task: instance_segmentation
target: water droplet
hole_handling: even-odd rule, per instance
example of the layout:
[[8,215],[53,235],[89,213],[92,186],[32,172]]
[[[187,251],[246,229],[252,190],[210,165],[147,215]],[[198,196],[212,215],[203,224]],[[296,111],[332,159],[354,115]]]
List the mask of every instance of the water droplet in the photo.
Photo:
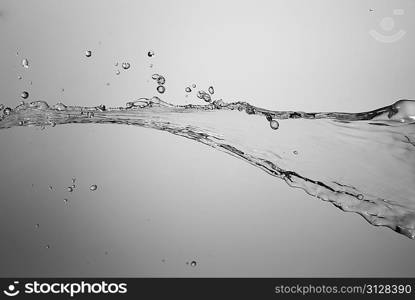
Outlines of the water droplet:
[[69,192],[73,192],[73,188],[70,186],[71,187],[67,187],[67,191]]
[[91,185],[90,187],[90,190],[93,191],[97,190],[97,185],[93,184],[95,185]]
[[186,87],[185,90],[188,94],[189,93],[192,91],[190,87]]
[[275,120],[272,120],[270,123],[270,127],[275,130],[279,128],[279,122]]
[[120,75],[120,70],[116,70],[115,74],[118,75]]
[[165,87],[163,85],[159,85],[157,88],[157,91],[161,94],[163,94],[165,91]]
[[89,50],[85,51],[86,58],[87,57],[91,57],[92,53],[90,50]]
[[193,261],[189,264],[193,267],[196,267],[197,263],[196,261]]
[[160,86],[161,85],[165,84],[165,78],[163,76],[159,76],[158,80],[157,78],[157,82]]
[[23,91],[21,94],[21,98],[26,99],[29,97],[29,93],[27,91]]
[[11,108],[7,107],[6,107],[3,112],[4,116],[5,114],[6,116],[11,114],[12,110]]
[[149,57],[153,57],[155,55],[154,51],[150,50],[150,52],[149,50],[147,54],[148,56]]
[[130,63],[126,62],[125,62],[123,63],[122,64],[122,68],[126,70],[130,68]]
[[29,68],[29,60],[25,58],[21,61],[23,62],[21,63],[24,68]]
[[363,200],[364,198],[365,197],[361,194],[358,194],[357,197],[359,200]]
[[208,88],[208,92],[212,95],[214,94],[214,90],[213,86],[211,86]]
[[298,155],[298,151],[296,150],[294,150],[293,153],[294,155]]
[[18,79],[21,80],[22,78],[21,74],[20,76],[19,74]]

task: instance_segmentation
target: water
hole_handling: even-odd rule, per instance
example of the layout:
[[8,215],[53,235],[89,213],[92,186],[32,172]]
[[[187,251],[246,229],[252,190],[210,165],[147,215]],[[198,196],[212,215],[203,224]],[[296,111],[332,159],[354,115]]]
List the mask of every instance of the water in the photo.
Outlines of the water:
[[[54,106],[41,101],[20,104],[0,118],[0,129],[18,127],[20,121],[24,121],[23,127],[32,126],[51,128],[53,125],[92,123],[99,124],[114,124],[138,126],[160,130],[204,144],[240,159],[287,183],[290,187],[300,189],[312,196],[331,203],[344,211],[356,213],[364,217],[371,225],[388,227],[410,238],[415,239],[415,190],[413,186],[415,179],[415,101],[407,100],[399,100],[391,105],[366,112],[353,113],[329,112],[273,111],[257,107],[246,102],[225,102],[221,100],[214,100],[204,105],[175,105],[168,103],[157,97],[139,99],[128,103],[124,107],[100,109],[100,106],[90,107],[71,106],[60,104]],[[278,124],[278,130],[272,126],[273,121]]]

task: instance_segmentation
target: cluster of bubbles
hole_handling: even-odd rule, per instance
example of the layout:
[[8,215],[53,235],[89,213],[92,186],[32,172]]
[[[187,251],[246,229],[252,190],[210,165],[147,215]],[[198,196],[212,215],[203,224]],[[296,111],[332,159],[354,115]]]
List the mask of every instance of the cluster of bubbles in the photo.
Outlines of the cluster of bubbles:
[[198,98],[203,100],[208,103],[210,103],[212,100],[211,95],[215,94],[214,93],[214,89],[213,86],[211,86],[208,88],[208,92],[202,91],[204,90],[199,90],[197,94],[197,96]]
[[277,130],[279,127],[279,122],[277,120],[273,119],[274,118],[270,115],[267,115],[266,118],[270,125],[270,126],[273,130]]
[[158,85],[156,89],[157,89],[158,93],[163,94],[165,91],[165,87],[164,85],[166,81],[164,76],[157,74],[153,74],[152,77],[152,79],[156,81]]

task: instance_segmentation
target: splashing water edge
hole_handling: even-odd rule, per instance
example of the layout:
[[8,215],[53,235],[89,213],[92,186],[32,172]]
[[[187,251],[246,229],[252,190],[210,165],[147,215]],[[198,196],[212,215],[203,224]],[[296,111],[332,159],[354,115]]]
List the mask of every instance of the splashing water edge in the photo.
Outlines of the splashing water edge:
[[[267,173],[284,181],[291,187],[301,189],[310,195],[331,203],[344,211],[357,213],[365,218],[371,225],[387,227],[410,238],[415,240],[415,192],[409,183],[414,182],[415,140],[415,100],[400,100],[391,105],[371,111],[356,113],[326,112],[309,113],[296,111],[273,111],[257,107],[245,102],[236,102],[226,103],[221,100],[216,100],[204,105],[174,105],[164,101],[157,97],[140,99],[127,103],[126,107],[107,108],[103,105],[92,107],[66,106],[61,103],[51,107],[46,102],[40,101],[22,104],[13,109],[5,108],[0,119],[0,129],[27,126],[38,126],[42,127],[78,123],[113,124],[133,125],[165,131],[196,141],[231,155],[261,169]],[[368,152],[380,152],[376,162],[367,166],[361,166],[361,171],[377,175],[350,183],[357,172],[348,177],[339,170],[352,162],[356,156],[365,155],[359,147],[363,144]],[[314,147],[323,155],[333,155],[333,161],[339,164],[339,169],[331,170],[328,163],[324,164],[320,163],[317,157],[307,159],[306,151],[294,151],[296,157],[304,155],[304,161],[298,162],[287,156],[283,149],[297,139],[309,147]],[[284,133],[286,127],[298,128],[295,139]],[[327,147],[328,139],[338,139]],[[272,129],[264,125],[264,121],[269,123]],[[307,165],[314,166],[307,169]],[[294,123],[283,123],[289,121]]]

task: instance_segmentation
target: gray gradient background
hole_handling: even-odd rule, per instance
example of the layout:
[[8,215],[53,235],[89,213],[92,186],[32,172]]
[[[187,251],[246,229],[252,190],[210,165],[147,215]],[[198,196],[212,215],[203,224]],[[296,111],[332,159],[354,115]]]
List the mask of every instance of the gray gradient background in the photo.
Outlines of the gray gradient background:
[[[372,227],[358,215],[343,212],[330,204],[317,200],[245,163],[208,147],[162,132],[124,126],[96,125],[71,125],[45,129],[22,128],[0,131],[0,276],[415,276],[415,242],[388,229]],[[0,5],[0,102],[13,107],[18,104],[21,91],[28,90],[31,100],[44,100],[52,104],[60,101],[73,105],[104,105],[119,106],[135,98],[155,95],[155,86],[149,76],[155,72],[165,75],[167,80],[164,99],[174,103],[199,103],[194,94],[186,99],[184,88],[192,82],[205,89],[210,85],[215,86],[217,95],[227,100],[244,100],[269,109],[293,109],[309,111],[361,111],[388,105],[400,98],[415,98],[414,72],[415,34],[414,1],[58,1],[2,1]],[[402,28],[408,32],[399,42],[388,44],[374,40],[368,33],[372,28],[389,35]],[[384,32],[378,26],[381,19],[392,15],[397,26],[390,32]],[[117,62],[129,61],[132,68],[115,76]],[[75,176],[77,188],[71,195],[65,190]],[[30,69],[21,68],[20,61],[26,57],[30,62]],[[395,8],[405,9],[404,16],[393,16]],[[157,53],[152,59],[145,56],[149,48]],[[90,193],[88,186],[97,183],[98,190]],[[197,268],[186,265],[191,260],[197,260]],[[92,58],[86,58],[84,52],[92,49]]]

